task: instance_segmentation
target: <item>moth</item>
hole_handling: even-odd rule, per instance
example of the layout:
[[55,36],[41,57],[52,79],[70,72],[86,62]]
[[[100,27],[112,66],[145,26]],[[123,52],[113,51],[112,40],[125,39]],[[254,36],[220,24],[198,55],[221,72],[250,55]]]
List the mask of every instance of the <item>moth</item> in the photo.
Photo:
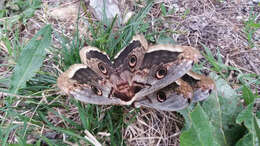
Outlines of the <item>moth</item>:
[[198,61],[201,56],[198,50],[192,47],[186,46],[177,46],[170,44],[149,45],[143,35],[136,35],[128,45],[115,55],[114,59],[110,60],[109,56],[95,47],[89,46],[82,48],[79,53],[82,64],[75,64],[69,67],[70,68],[59,76],[57,82],[59,88],[67,94],[71,95],[78,100],[86,103],[102,105],[132,105],[137,108],[142,107],[154,108],[158,110],[171,111],[181,110],[191,104],[206,99],[215,87],[214,81],[206,76],[195,73],[191,71],[193,64],[198,62]]

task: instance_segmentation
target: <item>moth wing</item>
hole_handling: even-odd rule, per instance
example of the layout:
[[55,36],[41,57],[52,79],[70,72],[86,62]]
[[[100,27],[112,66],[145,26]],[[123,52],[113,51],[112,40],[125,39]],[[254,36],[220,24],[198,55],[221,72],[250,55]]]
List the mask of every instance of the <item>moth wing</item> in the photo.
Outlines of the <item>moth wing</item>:
[[[139,108],[140,107],[147,107],[152,108],[157,110],[168,111],[177,111],[186,108],[189,104],[185,98],[184,99],[182,95],[172,94],[171,93],[170,99],[162,103],[160,102],[153,102],[152,100],[152,104],[149,100],[144,100],[136,101],[133,103],[135,107]],[[149,99],[150,98],[151,98],[150,96],[157,96],[155,95],[149,95]]]
[[192,87],[194,91],[194,96],[192,100],[193,103],[207,99],[211,93],[216,88],[215,85],[214,81],[210,78],[206,76],[195,73],[196,72],[189,71],[187,74],[182,77],[182,79],[189,83]]
[[119,51],[115,56],[114,59],[114,67],[120,72],[128,71],[132,73],[139,69],[143,60],[144,54],[148,48],[148,44],[144,36],[142,35],[135,35],[127,46]]
[[[116,55],[113,61],[113,62],[109,59],[108,55],[104,52],[95,47],[87,46],[89,47],[83,47],[80,51],[80,56],[82,63],[86,65],[99,75],[107,80],[107,82],[110,82],[111,87],[113,90],[111,94],[115,95],[119,98],[124,96],[119,96],[119,94],[114,94],[123,83],[130,83],[130,87],[132,84],[132,77],[134,76],[134,72],[138,70],[142,62],[142,61],[144,54],[148,47],[148,44],[146,40],[143,35],[137,35],[135,36],[134,36],[131,42]],[[122,104],[132,104],[128,102],[126,103],[125,103],[122,100]]]
[[148,86],[137,93],[133,99],[139,99],[145,96],[165,87],[174,82],[180,78],[190,70],[191,70],[193,63],[198,61],[201,56],[198,50],[194,48],[186,46],[175,46],[168,44],[162,45],[157,45],[150,47],[144,56],[143,62],[139,72],[135,74],[134,80],[138,82],[144,83]]
[[[105,66],[117,68],[121,68],[122,69],[117,71],[121,72],[125,69],[130,67],[129,66],[129,56],[133,55],[137,57],[135,58],[138,59],[136,66],[140,65],[142,61],[143,56],[148,47],[148,44],[146,40],[143,35],[136,35],[126,47],[122,49],[115,55],[113,63],[110,61],[109,57],[106,53],[95,47],[90,46],[84,47],[80,50],[80,57],[83,64],[86,64],[96,72],[100,72],[100,68],[99,70],[98,65],[101,61]],[[109,70],[108,69],[108,74],[113,70],[113,69]]]
[[122,78],[128,81],[128,82],[132,82],[132,78],[135,71],[140,69],[139,68],[141,64],[144,54],[148,47],[148,43],[143,35],[135,35],[129,44],[119,52],[115,55],[113,62],[109,59],[109,57],[106,53],[95,47],[90,46],[84,47],[80,50],[80,56],[82,63],[87,65],[88,66],[94,71],[104,77],[108,79],[113,83],[111,84],[116,84],[118,81],[112,76],[119,76],[119,78]]
[[68,94],[73,96],[74,98],[78,100],[86,103],[97,104],[107,105],[110,104],[120,104],[120,103],[119,99],[111,97],[108,96],[110,96],[111,86],[106,80],[86,65],[82,64],[76,64],[71,66],[68,70],[61,74],[57,80],[58,86],[62,91]]
[[190,103],[191,99],[193,95],[193,91],[191,87],[185,82],[179,79],[175,82],[160,90],[148,95],[142,99],[135,102],[134,101],[134,106],[137,107],[146,107],[153,108],[157,110],[170,111],[175,111],[183,109],[187,107]]
[[95,72],[104,78],[109,78],[109,77],[113,71],[113,67],[112,63],[109,58],[109,57],[106,53],[95,47],[89,46],[85,46],[87,47],[83,47],[80,51],[80,58],[82,63],[86,65],[90,68]]

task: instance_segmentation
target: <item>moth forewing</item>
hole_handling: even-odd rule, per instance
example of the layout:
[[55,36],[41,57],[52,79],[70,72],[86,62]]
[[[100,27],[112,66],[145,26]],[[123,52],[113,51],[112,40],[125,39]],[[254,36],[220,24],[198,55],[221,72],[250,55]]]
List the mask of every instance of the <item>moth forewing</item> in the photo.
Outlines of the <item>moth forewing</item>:
[[90,65],[92,61],[91,60],[92,58],[96,58],[95,56],[90,54],[90,52],[96,52],[96,54],[98,53],[103,54],[104,58],[106,58],[106,60],[109,60],[109,57],[106,53],[95,47],[89,46],[85,46],[87,47],[83,47],[80,51],[80,53],[79,51],[81,61],[83,64]]
[[[98,101],[101,103],[99,104],[106,104],[101,100],[107,99],[111,89],[111,84],[110,86],[109,82],[104,82],[105,79],[103,78],[86,65],[84,64],[76,64],[71,66],[68,70],[60,75],[58,79],[58,87],[66,93],[72,95],[77,99],[81,101],[89,103],[89,102],[93,103],[93,101]],[[97,104],[96,102],[94,103]]]
[[[171,45],[167,44],[169,45],[157,45],[149,47],[148,51],[145,54],[142,66],[141,65],[141,69],[144,72],[150,71],[147,73],[142,75],[144,79],[143,80],[146,84],[150,84],[151,86],[143,89],[136,94],[133,99],[133,100],[137,100],[145,96],[165,87],[174,82],[178,79],[180,78],[190,70],[191,70],[193,63],[198,61],[199,57],[201,56],[199,52],[195,49],[191,47],[185,46],[175,46]],[[166,75],[161,78],[157,77],[156,78],[157,72],[159,72],[159,76],[161,71],[160,68],[166,68],[165,74]],[[134,77],[139,79],[141,78],[139,77]]]
[[76,81],[71,79],[75,73],[75,72],[81,68],[87,68],[87,66],[82,64],[75,64],[71,66],[70,65],[69,69],[64,72],[58,77],[57,81],[57,85],[61,90],[67,94],[69,94],[69,91],[73,89],[74,87],[74,83],[75,85]]
[[[149,49],[148,48],[148,43],[144,36],[145,35],[141,35],[139,34],[134,36],[133,36],[132,40],[130,42],[127,46],[130,46],[128,45],[134,42],[132,41],[136,41],[140,42],[140,47],[141,45],[144,49],[145,50]],[[122,49],[114,56],[114,59],[118,58],[126,48],[126,47]]]

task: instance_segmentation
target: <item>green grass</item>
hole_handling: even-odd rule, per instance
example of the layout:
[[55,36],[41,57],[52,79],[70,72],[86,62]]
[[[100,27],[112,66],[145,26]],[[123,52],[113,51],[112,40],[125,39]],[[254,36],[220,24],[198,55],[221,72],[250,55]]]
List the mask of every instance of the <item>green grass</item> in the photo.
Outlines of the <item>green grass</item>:
[[253,39],[253,36],[254,34],[257,30],[258,29],[260,28],[260,24],[259,20],[257,23],[256,16],[260,13],[256,14],[253,14],[251,9],[250,14],[250,15],[247,21],[245,22],[244,23],[245,27],[244,25],[244,31],[246,35],[249,47],[250,48],[256,47],[255,46]]
[[[127,107],[114,106],[108,109],[104,112],[100,106],[82,103],[73,99],[67,100],[68,98],[59,94],[59,91],[55,84],[59,73],[56,69],[47,67],[45,47],[53,58],[50,61],[64,71],[71,65],[80,62],[78,51],[86,44],[97,47],[106,52],[112,58],[122,48],[126,46],[134,34],[139,33],[143,33],[149,41],[159,43],[176,43],[168,34],[177,33],[167,29],[156,32],[151,31],[149,24],[143,22],[152,6],[152,2],[148,1],[146,6],[131,18],[125,26],[120,27],[118,31],[114,32],[112,31],[116,24],[116,18],[111,21],[105,19],[100,22],[96,22],[90,21],[89,31],[92,35],[92,39],[88,38],[80,38],[78,33],[75,34],[72,40],[68,39],[64,35],[52,30],[50,24],[44,27],[28,42],[21,42],[19,37],[20,32],[19,29],[12,29],[11,25],[15,25],[19,22],[25,25],[27,20],[30,18],[35,10],[41,6],[37,1],[18,1],[9,2],[20,9],[9,11],[6,9],[0,11],[0,17],[5,18],[9,13],[13,16],[0,22],[3,27],[1,31],[1,41],[7,47],[8,69],[12,70],[12,74],[7,78],[0,77],[0,91],[9,94],[5,98],[0,100],[0,142],[3,146],[9,144],[8,138],[13,136],[18,139],[16,145],[26,145],[29,136],[33,135],[37,140],[34,145],[40,145],[43,143],[50,145],[64,145],[65,143],[59,138],[53,139],[41,133],[42,128],[50,130],[53,134],[66,134],[66,141],[81,145],[82,140],[86,144],[91,144],[88,139],[84,137],[86,135],[85,130],[88,130],[92,135],[97,136],[98,132],[103,131],[110,133],[109,140],[107,140],[97,137],[98,141],[111,145],[126,145],[121,132],[125,128],[135,120],[138,110],[128,113],[123,112]],[[253,102],[260,96],[252,91],[251,86],[259,86],[260,82],[260,75],[252,74],[246,74],[234,67],[225,65],[219,53],[215,57],[212,53],[205,45],[204,47],[205,51],[204,56],[207,61],[195,66],[194,70],[199,71],[206,69],[212,72],[210,76],[216,80],[217,85],[218,99],[213,95],[205,102],[201,105],[181,111],[186,120],[186,130],[181,134],[180,143],[183,145],[209,145],[211,141],[221,145],[241,145],[250,143],[256,144],[256,138],[259,142],[259,126],[256,121],[260,119],[260,112],[253,112]],[[247,34],[250,48],[254,46],[252,39],[252,35],[258,26],[251,14],[250,20],[246,22],[245,33]],[[231,88],[227,79],[231,71],[235,72],[237,79],[236,83],[240,86],[235,90]],[[62,49],[53,48],[51,40],[51,32],[59,39]],[[168,10],[162,3],[160,6],[163,16],[173,13],[172,10]],[[58,118],[61,122],[57,125],[49,119],[49,117],[53,117]],[[182,16],[183,20],[189,15],[190,11],[188,9]],[[158,18],[155,22],[159,25],[163,24],[163,19]],[[68,116],[72,108],[79,112]],[[131,117],[128,124],[124,119]],[[245,101],[242,107],[240,100],[242,99]],[[75,121],[74,117],[79,117],[79,121]],[[208,62],[211,67],[204,67]],[[64,111],[57,111],[58,108]],[[10,34],[13,39],[9,39]],[[241,96],[237,95],[241,92]]]

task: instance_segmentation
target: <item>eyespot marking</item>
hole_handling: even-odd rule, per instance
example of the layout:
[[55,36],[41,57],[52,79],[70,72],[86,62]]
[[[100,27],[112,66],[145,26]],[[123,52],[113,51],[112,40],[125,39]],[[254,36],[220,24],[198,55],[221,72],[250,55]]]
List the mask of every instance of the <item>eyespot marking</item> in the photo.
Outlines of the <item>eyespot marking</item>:
[[157,100],[160,102],[164,102],[166,99],[166,94],[164,92],[160,91],[158,92],[157,93]]
[[165,77],[167,74],[167,69],[164,67],[162,67],[160,68],[156,71],[155,77],[158,79],[161,79]]
[[97,95],[100,96],[102,96],[102,91],[96,87],[95,86],[91,86],[92,91]]
[[105,75],[107,75],[108,71],[107,72],[107,68],[106,68],[104,63],[100,62],[98,65],[99,70]]
[[129,63],[128,63],[131,68],[135,67],[135,66],[137,62],[137,57],[135,55],[131,55],[129,58]]

